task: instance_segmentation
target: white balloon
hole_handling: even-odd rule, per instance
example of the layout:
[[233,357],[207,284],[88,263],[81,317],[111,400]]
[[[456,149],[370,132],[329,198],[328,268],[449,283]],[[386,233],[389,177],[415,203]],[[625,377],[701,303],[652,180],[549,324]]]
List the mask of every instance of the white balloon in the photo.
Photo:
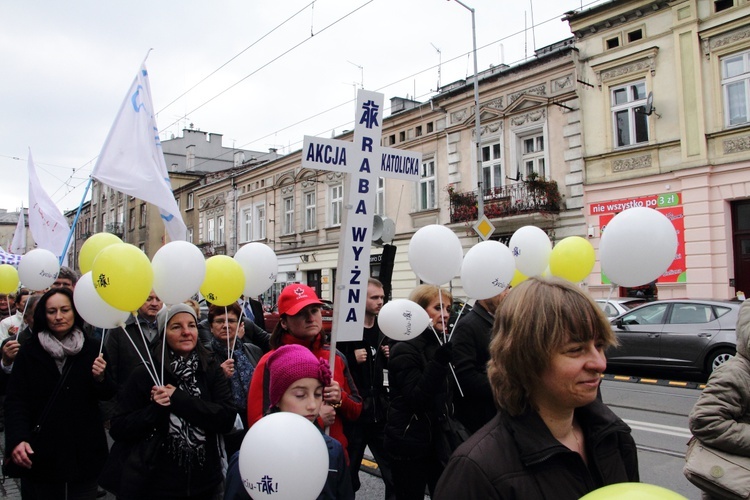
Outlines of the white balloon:
[[329,467],[328,449],[321,432],[307,419],[297,414],[286,412],[272,413],[261,419],[250,428],[244,438],[239,452],[239,468],[244,487],[253,499],[298,500],[316,499],[322,490],[327,479]]
[[174,304],[181,303],[197,293],[205,277],[206,269],[205,259],[201,251],[194,244],[184,241],[172,241],[161,247],[154,256],[151,263],[154,274],[153,279],[153,289],[157,296],[166,304]]
[[651,208],[641,207],[634,207],[617,214],[606,226],[603,231],[599,248],[599,253],[602,271],[610,281],[624,287],[638,286],[650,283],[660,277],[669,267],[675,258],[678,244],[676,231],[671,221],[662,213]]
[[110,329],[124,325],[130,314],[128,311],[121,311],[111,306],[100,297],[94,286],[91,270],[82,276],[77,282],[74,291],[74,303],[77,311],[86,322],[96,327]]
[[400,341],[413,339],[420,335],[430,324],[430,318],[426,311],[420,306],[411,300],[405,299],[394,299],[385,304],[381,309],[378,315],[378,326],[383,333],[391,339]]
[[517,230],[512,236],[508,245],[514,255],[516,268],[524,275],[530,277],[542,275],[548,266],[550,255],[552,251],[552,245],[547,234],[541,229],[535,226],[524,226]]
[[435,224],[422,227],[412,236],[408,250],[408,259],[414,273],[425,283],[439,285],[445,284],[459,274],[463,257],[463,250],[457,235],[450,229],[445,226]]
[[18,266],[18,271],[20,280],[23,286],[34,291],[40,291],[49,288],[54,282],[60,270],[60,266],[58,258],[50,251],[45,249],[37,248],[24,254]]
[[503,292],[509,285],[515,273],[515,260],[512,253],[508,247],[502,243],[492,240],[487,240],[474,245],[467,253],[463,260],[461,271],[461,281],[464,290],[469,297],[480,300],[493,297]]
[[240,264],[245,274],[245,287],[243,293],[246,297],[256,297],[267,290],[276,281],[278,270],[278,260],[274,251],[268,246],[262,243],[256,242],[252,242],[240,248],[235,254],[234,259]]

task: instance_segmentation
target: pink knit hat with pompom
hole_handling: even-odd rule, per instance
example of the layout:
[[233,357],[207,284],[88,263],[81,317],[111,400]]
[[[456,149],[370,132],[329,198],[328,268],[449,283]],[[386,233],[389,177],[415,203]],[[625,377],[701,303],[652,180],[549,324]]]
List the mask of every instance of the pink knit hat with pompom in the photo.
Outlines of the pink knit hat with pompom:
[[319,359],[307,348],[300,345],[291,344],[282,346],[272,352],[267,361],[267,367],[269,378],[269,389],[270,407],[277,406],[286,390],[296,381],[305,378],[313,378],[319,380],[324,387],[330,385],[332,376],[328,362],[324,359]]

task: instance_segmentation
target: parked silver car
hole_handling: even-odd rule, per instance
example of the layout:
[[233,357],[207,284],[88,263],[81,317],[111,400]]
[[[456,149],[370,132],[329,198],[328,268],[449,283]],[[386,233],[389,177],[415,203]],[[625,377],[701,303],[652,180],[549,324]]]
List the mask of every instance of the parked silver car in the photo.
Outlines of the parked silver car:
[[654,368],[699,371],[708,375],[719,365],[736,354],[736,338],[735,329],[740,302],[734,301],[669,299],[646,303],[613,319],[611,325],[620,342],[620,347],[607,349],[606,355],[609,366],[637,366]]
[[646,302],[647,300],[643,298],[629,297],[628,298],[594,299],[597,304],[609,318],[614,318]]

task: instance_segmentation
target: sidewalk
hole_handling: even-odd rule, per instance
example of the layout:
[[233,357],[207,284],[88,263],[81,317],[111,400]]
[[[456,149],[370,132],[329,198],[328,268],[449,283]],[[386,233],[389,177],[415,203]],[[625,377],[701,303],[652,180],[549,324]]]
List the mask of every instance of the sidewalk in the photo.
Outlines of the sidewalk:
[[[0,497],[6,498],[12,500],[21,500],[20,487],[20,480],[11,478],[5,478],[4,481],[0,482]],[[5,457],[5,439],[4,428],[0,433],[0,456]]]

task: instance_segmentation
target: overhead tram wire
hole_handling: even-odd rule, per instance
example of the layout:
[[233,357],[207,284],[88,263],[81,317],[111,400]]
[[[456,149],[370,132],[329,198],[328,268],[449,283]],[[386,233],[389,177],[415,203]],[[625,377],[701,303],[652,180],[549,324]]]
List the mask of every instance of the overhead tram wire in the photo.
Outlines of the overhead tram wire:
[[257,44],[277,30],[293,19],[315,3],[315,0],[314,0],[303,7],[295,13],[270,30],[248,46],[232,57],[181,94],[156,113],[157,115],[161,113],[197,87],[202,83],[215,74],[248,50]]
[[[238,147],[242,149],[250,145],[264,140],[279,133],[341,107],[349,104],[353,101],[350,99],[323,111],[318,112],[308,117],[302,119],[294,123],[276,130],[256,139],[246,142]],[[426,72],[433,70],[441,65],[461,59],[471,52],[460,54],[446,61],[423,69],[377,88],[375,91],[379,92],[404,81],[411,79]],[[523,34],[526,30],[522,29],[518,31],[505,36],[477,48],[477,50],[481,50],[505,41],[515,36]],[[536,24],[529,29],[542,26],[553,21],[558,20],[565,13],[561,13]],[[601,0],[595,0],[581,7],[586,8],[595,4],[601,3]],[[510,63],[510,66],[525,61],[524,57],[514,62]],[[336,127],[347,126],[353,122],[349,121]],[[334,128],[329,126],[323,133]],[[301,143],[301,140],[291,144]],[[428,93],[422,95],[428,95]]]
[[[316,34],[306,38],[280,54],[236,82],[185,114],[189,115],[200,109],[222,95],[271,64],[283,57],[307,42],[313,39],[315,35],[318,35],[360,10],[375,0],[369,0],[363,4],[319,30]],[[179,122],[179,119],[160,129],[160,133]]]
[[[233,88],[240,83],[305,43],[316,35],[321,33],[360,10],[375,0],[370,0],[319,30],[317,33],[313,33],[311,28],[311,33],[310,37],[295,45],[227,88],[217,94],[194,109],[186,114],[191,114]],[[161,113],[173,104],[235,59],[275,31],[315,3],[315,0],[308,4],[268,32],[249,46],[241,51],[180,95],[171,102],[162,108],[157,114]],[[73,178],[74,174],[79,172],[98,158],[98,154],[77,169],[63,182],[59,188],[52,193],[51,197],[66,186],[71,189],[63,196],[66,196],[84,183],[88,181],[88,177],[76,186],[71,187],[70,182]],[[178,119],[165,127],[163,127],[160,133],[179,122]],[[215,158],[219,158],[228,153],[223,153]],[[204,163],[210,160],[205,160]]]
[[[256,139],[246,142],[238,148],[242,149],[250,145],[261,141],[278,133],[298,125],[346,105],[350,104],[352,99],[317,113]],[[243,81],[290,52],[312,38],[315,34],[311,34],[311,37],[304,40],[286,51],[223,91],[216,95],[193,110],[191,113],[199,109]],[[428,71],[433,70],[441,64],[434,65],[412,74],[394,81],[378,88],[378,92]],[[163,112],[166,108],[170,106],[177,100],[182,97],[187,93],[234,59],[248,49],[245,49],[236,55],[176,99],[162,109],[159,113]],[[368,2],[360,6],[318,31],[318,34],[341,21],[370,3],[375,0],[369,0]],[[521,30],[479,47],[478,51],[523,33],[525,30]],[[562,13],[532,26],[532,28],[542,26],[552,21],[560,19]],[[76,170],[76,173],[97,159],[97,155]],[[218,159],[230,153],[228,152],[218,155],[217,157],[205,160],[195,167],[214,159]],[[580,7],[583,9],[601,2],[601,0],[595,0]],[[466,53],[454,57],[443,63],[449,63],[460,58],[464,57]],[[163,132],[173,125],[179,122],[179,119],[160,130]],[[315,2],[312,2],[288,19],[290,19],[295,16]],[[350,121],[339,126],[345,126],[353,122]],[[289,22],[286,19],[282,24]],[[297,144],[302,141],[298,141],[292,144]],[[276,30],[280,25],[271,30]]]

